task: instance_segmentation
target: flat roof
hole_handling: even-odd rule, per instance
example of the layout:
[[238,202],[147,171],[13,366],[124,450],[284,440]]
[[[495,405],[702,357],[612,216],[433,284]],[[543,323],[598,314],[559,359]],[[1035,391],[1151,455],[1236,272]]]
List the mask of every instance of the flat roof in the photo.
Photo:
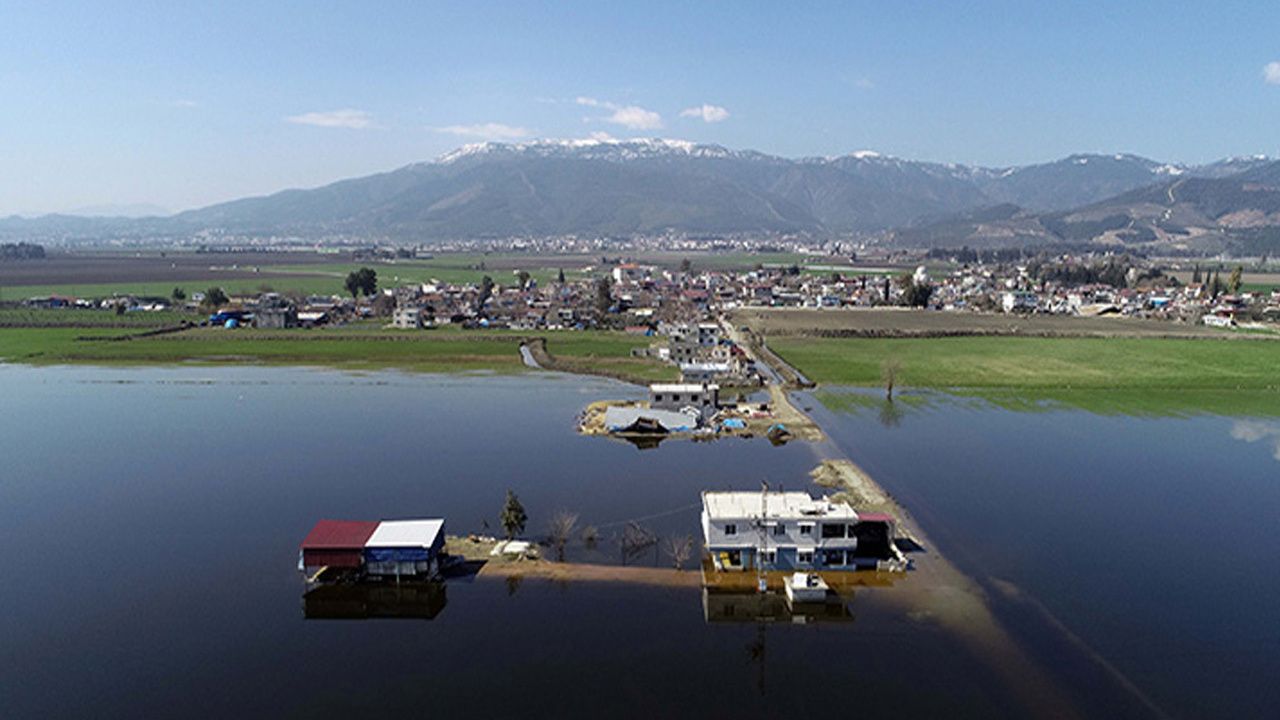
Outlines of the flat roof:
[[761,516],[762,504],[765,518],[773,518],[803,520],[807,518],[823,519],[858,520],[859,514],[846,504],[829,502],[826,498],[814,499],[804,492],[784,492],[734,491],[715,492],[707,491],[702,493],[704,511],[712,518],[757,518]]
[[365,547],[375,548],[432,547],[443,530],[444,519],[424,519],[422,520],[385,521],[378,524],[376,529],[365,543]]
[[650,392],[655,393],[695,393],[712,389],[719,390],[719,385],[704,385],[696,383],[688,383],[686,384],[654,384],[650,385]]
[[380,523],[375,521],[358,521],[320,520],[302,542],[302,549],[358,549],[364,547],[367,540],[374,534]]

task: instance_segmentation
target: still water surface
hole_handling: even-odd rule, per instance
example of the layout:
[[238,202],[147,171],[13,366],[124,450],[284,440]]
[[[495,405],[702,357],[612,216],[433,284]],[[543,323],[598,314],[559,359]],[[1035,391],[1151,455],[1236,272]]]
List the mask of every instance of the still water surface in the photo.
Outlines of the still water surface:
[[705,488],[755,488],[763,479],[799,487],[814,459],[810,448],[757,442],[667,443],[651,451],[574,434],[574,416],[591,400],[637,393],[617,383],[543,374],[525,377],[361,375],[306,369],[117,369],[0,367],[0,543],[6,558],[0,592],[0,692],[4,718],[165,717],[349,717],[377,712],[487,717],[711,717],[835,711],[856,698],[863,709],[971,717],[1017,713],[1003,688],[950,636],[859,596],[850,604],[855,622],[815,627],[705,622],[698,590],[473,578],[447,584],[445,604],[432,619],[306,620],[296,562],[297,545],[317,519],[444,516],[452,533],[493,527],[507,487],[517,490],[530,515],[530,533],[541,532],[553,511],[567,507],[601,528],[603,560],[618,521],[641,516],[656,534],[697,533],[698,492]]
[[[808,625],[705,622],[698,590],[475,578],[449,582],[433,619],[306,620],[295,566],[298,543],[317,519],[443,516],[456,534],[493,528],[507,487],[521,495],[536,535],[556,509],[567,508],[601,529],[599,550],[571,549],[582,560],[618,561],[610,536],[635,517],[659,534],[696,533],[699,490],[757,488],[761,480],[801,490],[816,457],[813,447],[736,440],[713,443],[670,442],[650,451],[574,434],[573,418],[590,400],[638,394],[613,382],[555,375],[449,377],[264,368],[101,369],[0,367],[0,545],[7,559],[0,589],[0,695],[3,717],[348,717],[376,712],[455,713],[475,717],[720,717],[832,712],[923,717],[1026,717],[996,675],[945,630],[904,615],[883,597],[897,588],[860,590],[849,606],[853,622]],[[875,408],[835,414],[813,405],[837,452],[848,452],[911,509],[943,551],[974,577],[1012,582],[1133,684],[1153,706],[1180,717],[1274,717],[1280,698],[1270,678],[1280,674],[1278,479],[1274,425],[1253,420],[1102,418],[1079,412],[1016,413],[939,395],[887,425]],[[1115,687],[1090,692],[1092,660],[1048,621],[1013,609],[1006,618],[1014,632],[1059,678],[1085,715],[1109,717]]]
[[998,595],[1002,581],[1014,584],[1133,684],[1151,706],[1176,717],[1280,717],[1280,581],[1280,422],[1269,418],[1112,416],[1044,406],[1040,412],[1014,412],[977,400],[938,393],[911,393],[887,409],[881,394],[850,390],[837,394],[838,413],[811,401],[815,418],[837,443],[912,511],[946,556]]

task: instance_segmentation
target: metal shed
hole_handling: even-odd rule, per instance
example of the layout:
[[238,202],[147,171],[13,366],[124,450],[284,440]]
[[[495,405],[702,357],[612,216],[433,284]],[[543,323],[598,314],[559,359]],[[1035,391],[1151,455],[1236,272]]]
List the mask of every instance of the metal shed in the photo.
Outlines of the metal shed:
[[308,568],[317,568],[325,566],[340,568],[359,568],[364,560],[363,553],[366,543],[381,524],[375,521],[354,521],[320,520],[302,543],[302,564]]
[[364,544],[364,558],[367,573],[371,575],[435,575],[439,568],[439,558],[444,546],[444,519],[426,519],[422,520],[382,521]]

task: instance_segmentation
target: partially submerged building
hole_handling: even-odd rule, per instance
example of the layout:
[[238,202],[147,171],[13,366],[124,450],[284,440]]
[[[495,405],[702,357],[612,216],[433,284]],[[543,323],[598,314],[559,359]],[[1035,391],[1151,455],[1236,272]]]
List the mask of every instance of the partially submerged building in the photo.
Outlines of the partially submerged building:
[[893,543],[896,528],[894,518],[882,513],[861,513],[844,503],[837,503],[825,498],[815,499],[803,492],[731,492],[704,492],[702,518],[704,545],[716,569],[722,571],[781,571],[848,570],[879,567],[882,561],[892,561],[902,558]]
[[444,521],[440,519],[393,521],[354,521],[320,520],[302,542],[299,566],[309,580],[321,581],[327,577],[341,577],[349,579],[396,577],[433,577],[439,574],[444,547]]
[[707,384],[682,383],[680,384],[654,384],[650,386],[649,399],[649,408],[655,410],[664,410],[674,412],[684,412],[691,409],[705,422],[711,419],[718,412],[719,385]]

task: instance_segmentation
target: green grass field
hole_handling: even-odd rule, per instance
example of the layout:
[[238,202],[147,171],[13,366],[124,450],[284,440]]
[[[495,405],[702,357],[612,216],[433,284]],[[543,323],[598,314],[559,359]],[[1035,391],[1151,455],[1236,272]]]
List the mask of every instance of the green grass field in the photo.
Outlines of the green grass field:
[[1176,339],[959,337],[955,338],[859,339],[776,338],[768,346],[816,383],[859,386],[882,386],[882,368],[891,358],[900,364],[899,385],[935,388],[1087,389],[1122,388],[1164,390],[1212,389],[1280,389],[1280,342],[1263,340],[1180,340]]
[[33,364],[101,364],[106,365],[237,364],[310,365],[357,369],[395,368],[423,372],[448,372],[478,370],[525,372],[518,349],[520,340],[533,336],[546,338],[549,353],[588,370],[597,369],[655,380],[673,380],[679,374],[674,367],[651,360],[630,358],[630,348],[645,344],[640,339],[617,332],[570,332],[523,333],[512,331],[467,331],[452,327],[419,331],[391,330],[373,322],[332,328],[280,330],[197,328],[157,336],[135,337],[141,328],[108,327],[80,328],[70,327],[0,328],[0,356],[4,361]]
[[[896,412],[911,412],[914,403],[927,402],[927,396],[912,396],[911,388],[937,389],[1016,411],[1037,412],[1067,406],[1102,414],[1145,416],[1213,414],[1228,416],[1280,417],[1280,342],[1261,340],[1194,340],[1141,338],[1045,338],[965,337],[918,339],[840,339],[778,338],[769,347],[815,382],[833,386],[884,387],[883,368],[890,359],[898,361]],[[837,387],[817,390],[819,401],[832,410],[848,410],[883,404],[883,395],[840,391]]]

